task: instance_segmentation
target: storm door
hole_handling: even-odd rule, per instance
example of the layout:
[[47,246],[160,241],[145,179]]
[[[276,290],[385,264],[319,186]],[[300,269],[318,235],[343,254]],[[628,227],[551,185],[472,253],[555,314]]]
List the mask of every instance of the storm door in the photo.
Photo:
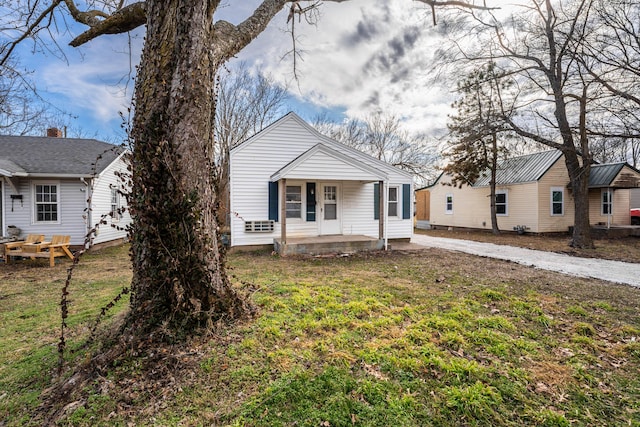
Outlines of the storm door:
[[320,198],[321,203],[320,222],[320,235],[333,235],[342,233],[341,205],[340,192],[340,186],[332,183],[333,184],[322,184]]

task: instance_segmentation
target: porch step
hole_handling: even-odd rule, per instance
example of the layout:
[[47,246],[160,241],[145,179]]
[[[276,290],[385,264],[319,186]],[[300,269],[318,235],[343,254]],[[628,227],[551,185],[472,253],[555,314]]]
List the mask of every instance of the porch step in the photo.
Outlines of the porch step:
[[274,239],[274,250],[282,256],[293,255],[316,255],[334,253],[350,253],[364,251],[381,250],[384,246],[384,240],[372,238],[367,236],[320,236],[313,238],[296,238],[288,239],[286,243],[282,244],[281,239]]

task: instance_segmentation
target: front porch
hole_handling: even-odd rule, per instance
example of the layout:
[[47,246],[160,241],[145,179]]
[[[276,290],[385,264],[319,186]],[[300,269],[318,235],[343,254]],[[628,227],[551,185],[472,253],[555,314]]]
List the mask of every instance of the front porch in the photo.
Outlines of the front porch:
[[379,250],[384,249],[384,239],[378,239],[362,235],[328,235],[326,236],[304,237],[288,238],[284,244],[281,238],[274,239],[274,250],[281,255],[316,255],[334,253],[350,253],[362,251]]

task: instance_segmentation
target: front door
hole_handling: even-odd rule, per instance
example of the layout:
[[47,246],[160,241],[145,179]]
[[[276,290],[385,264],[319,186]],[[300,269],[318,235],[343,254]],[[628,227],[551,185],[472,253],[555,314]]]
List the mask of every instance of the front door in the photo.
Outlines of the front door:
[[320,211],[320,235],[333,235],[342,233],[340,186],[337,184],[322,184],[320,198],[321,202]]

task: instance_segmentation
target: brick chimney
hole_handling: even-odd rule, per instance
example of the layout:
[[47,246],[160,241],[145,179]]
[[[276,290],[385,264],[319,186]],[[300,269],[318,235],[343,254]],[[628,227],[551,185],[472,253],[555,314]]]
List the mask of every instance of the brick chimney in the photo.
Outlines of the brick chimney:
[[54,127],[52,128],[48,128],[47,131],[47,137],[62,138],[63,136],[63,131],[59,129]]

